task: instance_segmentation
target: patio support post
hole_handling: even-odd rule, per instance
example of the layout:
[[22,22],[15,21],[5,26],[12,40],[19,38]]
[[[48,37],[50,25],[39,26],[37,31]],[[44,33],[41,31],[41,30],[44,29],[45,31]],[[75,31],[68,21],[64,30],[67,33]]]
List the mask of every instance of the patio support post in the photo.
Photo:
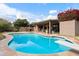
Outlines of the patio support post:
[[44,26],[43,24],[43,28],[42,32],[44,32]]
[[47,33],[49,33],[49,24],[48,22],[47,29]]
[[38,25],[36,25],[36,32],[38,32]]
[[49,21],[49,34],[53,33],[51,31],[51,21]]

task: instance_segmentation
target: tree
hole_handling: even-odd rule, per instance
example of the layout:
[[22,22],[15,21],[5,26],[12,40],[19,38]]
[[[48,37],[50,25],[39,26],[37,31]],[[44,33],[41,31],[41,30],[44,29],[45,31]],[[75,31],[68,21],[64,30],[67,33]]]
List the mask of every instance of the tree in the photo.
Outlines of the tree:
[[11,23],[4,19],[0,18],[0,32],[8,31],[12,31],[12,27]]
[[28,23],[27,19],[17,19],[14,23],[14,27],[18,29],[21,27],[27,27],[29,25],[29,21]]

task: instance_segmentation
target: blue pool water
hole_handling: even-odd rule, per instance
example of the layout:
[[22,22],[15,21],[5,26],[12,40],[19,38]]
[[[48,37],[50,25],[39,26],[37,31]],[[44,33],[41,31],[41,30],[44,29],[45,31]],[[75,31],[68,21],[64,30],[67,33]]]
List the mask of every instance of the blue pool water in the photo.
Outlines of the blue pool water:
[[8,44],[10,49],[11,48],[13,50],[25,53],[34,54],[54,54],[55,53],[62,52],[70,50],[70,48],[64,46],[59,44],[55,43],[55,41],[63,39],[61,40],[65,40],[63,38],[55,37],[49,37],[37,34],[31,33],[27,33],[29,34],[13,34],[13,38]]

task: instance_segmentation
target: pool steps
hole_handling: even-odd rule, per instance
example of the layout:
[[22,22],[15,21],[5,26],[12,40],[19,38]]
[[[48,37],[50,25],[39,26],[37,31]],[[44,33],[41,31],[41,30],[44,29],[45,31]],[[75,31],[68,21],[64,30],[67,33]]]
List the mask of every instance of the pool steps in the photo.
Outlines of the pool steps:
[[71,43],[65,40],[58,40],[54,42],[65,46],[66,46],[75,50],[79,51],[79,44],[78,44],[74,42]]

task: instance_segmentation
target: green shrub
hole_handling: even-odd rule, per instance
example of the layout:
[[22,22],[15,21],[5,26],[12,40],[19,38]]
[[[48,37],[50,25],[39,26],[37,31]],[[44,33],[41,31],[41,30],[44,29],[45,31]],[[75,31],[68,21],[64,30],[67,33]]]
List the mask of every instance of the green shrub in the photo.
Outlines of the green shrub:
[[0,19],[0,32],[11,31],[13,30],[11,23],[6,20],[2,19]]
[[4,39],[5,38],[0,32],[0,40]]

